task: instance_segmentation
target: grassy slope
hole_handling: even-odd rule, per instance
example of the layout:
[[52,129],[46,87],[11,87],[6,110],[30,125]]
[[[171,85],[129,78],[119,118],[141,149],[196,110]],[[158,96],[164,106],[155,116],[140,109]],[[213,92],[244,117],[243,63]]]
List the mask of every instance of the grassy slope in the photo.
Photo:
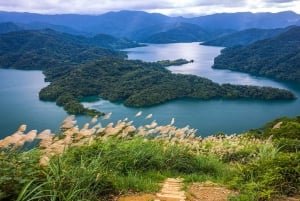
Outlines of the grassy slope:
[[[62,200],[109,200],[110,196],[132,192],[154,192],[159,190],[158,183],[167,177],[183,177],[187,183],[191,182],[211,180],[222,183],[240,191],[240,194],[230,200],[267,200],[279,195],[296,195],[299,191],[300,154],[294,149],[280,149],[277,143],[281,140],[295,140],[299,143],[299,139],[275,136],[273,140],[267,138],[270,132],[282,132],[299,133],[299,118],[291,119],[286,118],[269,123],[264,129],[237,136],[227,136],[221,134],[203,139],[194,136],[195,131],[187,128],[180,129],[171,125],[159,126],[154,123],[138,128],[134,128],[129,121],[119,121],[115,126],[109,125],[104,128],[98,125],[90,126],[86,125],[83,129],[76,128],[74,124],[70,125],[71,119],[64,122],[65,127],[60,135],[54,136],[43,134],[38,135],[42,140],[37,148],[33,150],[20,152],[15,150],[17,144],[12,144],[11,148],[2,148],[0,167],[0,199],[11,200]],[[288,130],[284,127],[278,129],[273,127],[280,121],[283,126],[290,123],[298,125]],[[288,148],[296,144],[286,142]],[[4,141],[0,141],[2,147]],[[156,134],[160,134],[159,139]]]

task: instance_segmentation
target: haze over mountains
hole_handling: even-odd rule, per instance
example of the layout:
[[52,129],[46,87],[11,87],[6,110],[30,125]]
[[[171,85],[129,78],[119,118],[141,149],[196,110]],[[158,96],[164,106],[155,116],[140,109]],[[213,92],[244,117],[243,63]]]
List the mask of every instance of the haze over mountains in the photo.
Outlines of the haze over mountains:
[[200,35],[199,39],[211,39],[218,35],[222,35],[231,31],[237,31],[252,28],[263,28],[267,29],[276,28],[281,28],[293,25],[300,25],[300,15],[290,11],[277,13],[252,13],[248,12],[240,13],[227,13],[210,15],[191,18],[177,17],[171,17],[160,14],[142,12],[140,11],[121,11],[117,12],[111,12],[100,15],[81,15],[73,14],[47,15],[27,13],[7,12],[0,12],[0,22],[13,22],[26,29],[49,28],[69,33],[78,34],[94,35],[99,33],[112,35],[116,37],[126,37],[133,40],[146,41],[156,35],[160,36],[170,32],[181,32],[183,28],[186,30],[192,30],[192,37]]

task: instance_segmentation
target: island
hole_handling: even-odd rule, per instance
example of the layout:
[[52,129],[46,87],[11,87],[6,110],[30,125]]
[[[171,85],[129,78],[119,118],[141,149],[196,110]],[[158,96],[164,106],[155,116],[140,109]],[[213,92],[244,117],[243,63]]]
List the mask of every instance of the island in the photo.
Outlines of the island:
[[178,66],[190,63],[192,63],[195,61],[193,60],[189,60],[189,61],[185,59],[178,59],[174,60],[163,60],[156,62],[158,63],[165,67],[174,66]]
[[268,87],[248,86],[225,84],[220,85],[208,79],[193,75],[174,74],[159,63],[144,62],[137,60],[128,60],[120,58],[104,58],[96,61],[92,61],[86,64],[71,68],[65,70],[63,74],[57,74],[57,69],[48,69],[45,74],[51,84],[41,90],[39,96],[41,100],[54,101],[59,105],[63,106],[65,110],[72,114],[81,114],[85,112],[78,100],[83,97],[90,96],[99,96],[104,99],[114,102],[119,101],[124,102],[125,105],[131,107],[145,107],[160,104],[164,102],[181,98],[190,98],[206,100],[219,98],[230,99],[261,99],[265,100],[284,99],[294,99],[295,97],[292,93],[286,90]]

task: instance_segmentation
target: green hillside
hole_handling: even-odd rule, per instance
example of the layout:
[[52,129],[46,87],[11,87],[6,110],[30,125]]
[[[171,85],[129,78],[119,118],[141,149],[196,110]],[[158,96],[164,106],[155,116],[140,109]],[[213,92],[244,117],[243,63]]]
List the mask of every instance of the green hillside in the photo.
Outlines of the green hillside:
[[286,31],[288,29],[260,29],[252,28],[254,29],[249,29],[241,31],[236,32],[219,37],[216,38],[205,42],[201,44],[203,45],[214,46],[227,47],[231,47],[239,45],[247,45],[257,41],[276,36]]
[[59,105],[63,105],[66,110],[70,113],[85,113],[81,104],[79,105],[78,101],[80,97],[91,96],[98,96],[111,101],[124,101],[125,106],[142,107],[149,106],[180,98],[214,99],[217,98],[236,99],[241,98],[270,100],[271,99],[295,99],[294,95],[290,92],[285,90],[268,87],[242,86],[226,84],[222,85],[215,83],[208,79],[192,75],[173,74],[159,63],[150,63],[139,61],[111,58],[106,58],[101,60],[91,62],[76,68],[72,68],[64,69],[63,73],[57,75],[57,69],[50,69],[46,71],[46,75],[51,84],[44,88],[40,92],[40,99],[55,101]]
[[184,23],[179,23],[173,28],[163,32],[156,33],[143,40],[143,42],[150,43],[169,43],[188,42],[192,42],[203,41],[208,39],[211,37],[209,32],[203,29],[199,26],[194,24]]
[[214,68],[236,70],[259,75],[266,76],[278,79],[291,81],[300,82],[300,27],[294,27],[278,36],[268,39],[256,42],[247,46],[243,46],[224,49],[220,55],[216,57],[213,67]]
[[105,57],[126,57],[125,53],[123,53],[90,45],[86,42],[84,37],[71,35],[62,33],[47,29],[48,30],[19,31],[0,35],[0,66],[3,68],[32,69],[43,69],[74,65],[75,64],[84,63],[88,61]]
[[138,47],[145,46],[140,44],[139,44],[126,38],[117,38],[113,36],[105,34],[98,34],[90,38],[87,38],[87,41],[92,44],[101,47],[111,49],[121,49]]

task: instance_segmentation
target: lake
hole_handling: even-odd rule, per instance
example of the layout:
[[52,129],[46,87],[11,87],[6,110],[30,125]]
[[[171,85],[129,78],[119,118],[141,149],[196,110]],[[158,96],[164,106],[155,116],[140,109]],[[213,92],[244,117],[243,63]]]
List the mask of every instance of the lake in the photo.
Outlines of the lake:
[[[300,114],[300,100],[288,101],[268,101],[246,100],[212,100],[206,101],[186,99],[171,101],[160,105],[143,108],[130,108],[126,107],[121,103],[112,103],[106,100],[90,101],[86,99],[85,106],[97,109],[105,113],[112,112],[112,117],[108,120],[100,120],[105,124],[111,121],[116,121],[127,117],[137,125],[149,123],[155,120],[161,124],[168,124],[174,116],[176,126],[181,127],[188,125],[192,128],[198,129],[198,134],[205,136],[219,132],[224,132],[229,134],[243,132],[252,128],[256,128],[260,127],[270,120],[284,116],[288,116],[292,117]],[[30,71],[8,70],[0,69],[0,96],[1,94],[0,106],[1,112],[0,135],[4,136],[16,130],[20,124],[25,123],[31,129],[35,128],[39,130],[48,128],[57,131],[61,122],[67,115],[62,109],[51,102],[38,101],[38,91],[48,84],[43,81],[44,77],[40,71]],[[186,65],[169,67],[172,72],[176,73],[193,74],[205,77],[219,83],[247,84],[265,86],[271,86],[288,89],[294,92],[300,98],[300,86],[296,84],[275,81],[270,79],[234,72],[227,70],[217,70],[211,68],[214,57],[220,54],[222,47],[216,47],[202,46],[197,43],[178,43],[174,44],[153,44],[143,47],[127,49],[129,59],[138,59],[146,61],[152,61],[182,58],[195,61]],[[91,118],[84,116],[79,116],[77,119],[80,125],[89,120]],[[135,114],[140,111],[143,112],[142,116],[137,118]],[[149,114],[154,116],[150,119],[144,119]]]
[[1,95],[0,104],[0,136],[1,138],[16,131],[21,124],[25,124],[28,125],[28,129],[37,129],[40,131],[43,129],[50,128],[54,131],[58,130],[60,124],[67,115],[62,108],[58,107],[52,102],[39,101],[38,94],[41,88],[42,88],[48,85],[44,81],[44,76],[41,71],[28,71],[8,69],[0,69],[0,97]]

